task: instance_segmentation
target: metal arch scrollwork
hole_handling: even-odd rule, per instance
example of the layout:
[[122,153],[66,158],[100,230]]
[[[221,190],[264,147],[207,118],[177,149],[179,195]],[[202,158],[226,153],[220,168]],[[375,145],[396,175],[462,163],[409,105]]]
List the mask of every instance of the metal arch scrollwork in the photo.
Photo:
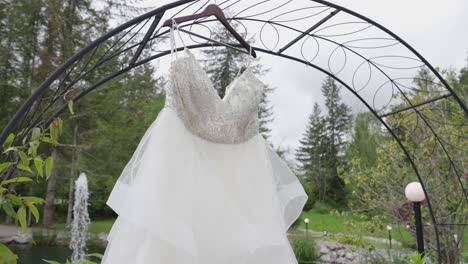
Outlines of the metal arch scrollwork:
[[[439,262],[441,253],[439,238],[440,229],[447,225],[446,220],[431,204],[430,187],[427,183],[430,172],[421,176],[426,161],[415,158],[420,151],[428,151],[444,157],[448,163],[447,176],[456,179],[461,203],[468,206],[468,197],[463,172],[459,169],[461,162],[457,154],[461,149],[449,140],[454,137],[461,138],[465,136],[438,132],[436,126],[468,126],[465,118],[468,114],[466,103],[434,67],[411,46],[391,31],[374,21],[344,7],[322,0],[226,0],[222,1],[202,0],[179,0],[153,10],[119,26],[100,37],[76,53],[47,78],[24,103],[0,134],[0,143],[4,142],[9,133],[24,129],[28,131],[37,126],[45,127],[67,110],[67,100],[78,101],[111,80],[139,66],[170,54],[170,50],[167,42],[169,30],[158,27],[163,19],[196,13],[214,1],[231,16],[226,18],[232,23],[238,23],[246,37],[258,36],[253,46],[259,53],[300,63],[331,77],[362,102],[384,126],[400,147],[424,188],[436,239]],[[193,49],[212,47],[240,47],[234,43],[220,43],[213,39],[214,19],[204,18],[180,26],[181,32],[188,33],[186,44]],[[433,139],[432,144],[425,150],[404,143],[398,132],[398,122],[416,120],[414,127],[407,127],[411,131],[417,131],[424,137],[412,139],[416,142],[429,138]],[[430,109],[444,111],[440,102],[454,102],[457,106],[455,114],[466,123],[450,123],[428,115],[425,110]],[[122,66],[115,72],[106,71],[106,64],[117,64]],[[410,95],[415,92],[424,92],[424,98],[414,99]],[[419,82],[425,89],[416,88],[413,82]],[[47,89],[54,91],[46,96]],[[0,177],[9,177],[4,172]],[[422,71],[424,76],[416,76]]]
[[[280,39],[280,35],[278,30],[275,26],[275,25],[268,23],[266,23],[262,25],[259,35],[260,40],[263,46],[270,51],[274,51],[277,47],[279,43]],[[274,31],[276,36],[276,40],[273,46],[274,47],[268,47],[266,43],[263,38],[264,38],[263,35],[264,30],[267,25],[271,27]]]
[[[312,36],[308,36],[304,38],[304,41],[302,41],[300,52],[303,59],[309,63],[312,63],[319,54],[320,50],[320,45],[316,38],[315,38]],[[307,59],[304,51],[305,49],[305,45],[309,39],[313,39],[316,47],[315,50],[316,50],[314,54],[311,59]]]

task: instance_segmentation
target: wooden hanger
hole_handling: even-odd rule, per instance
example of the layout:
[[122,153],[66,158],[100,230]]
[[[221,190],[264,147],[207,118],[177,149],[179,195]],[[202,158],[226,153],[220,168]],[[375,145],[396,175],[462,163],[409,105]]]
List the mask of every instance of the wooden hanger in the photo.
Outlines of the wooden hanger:
[[[176,23],[180,23],[184,22],[214,15],[224,26],[240,43],[247,51],[251,51],[251,55],[256,59],[256,54],[254,49],[237,33],[227,21],[223,11],[215,4],[210,4],[200,13],[191,15],[174,18]],[[172,26],[172,19],[168,19],[163,23],[162,27],[168,26]]]

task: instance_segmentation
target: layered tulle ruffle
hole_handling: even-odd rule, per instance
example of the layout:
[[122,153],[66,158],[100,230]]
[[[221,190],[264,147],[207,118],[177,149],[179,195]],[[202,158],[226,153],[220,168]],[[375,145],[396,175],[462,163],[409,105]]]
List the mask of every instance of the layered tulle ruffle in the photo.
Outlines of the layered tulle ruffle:
[[193,135],[184,126],[173,110],[165,107],[144,135],[132,158],[127,165],[116,183],[107,203],[119,216],[108,237],[109,242],[102,264],[136,263],[175,264],[290,264],[297,263],[286,236],[286,231],[294,220],[299,216],[307,197],[297,178],[260,135],[255,136],[247,141],[239,144],[223,144],[210,142]]

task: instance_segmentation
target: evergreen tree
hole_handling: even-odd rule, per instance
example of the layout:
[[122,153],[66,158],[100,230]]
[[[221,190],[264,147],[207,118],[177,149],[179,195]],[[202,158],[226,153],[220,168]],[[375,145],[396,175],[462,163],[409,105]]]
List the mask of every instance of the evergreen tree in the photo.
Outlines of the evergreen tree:
[[326,115],[322,116],[319,105],[315,103],[313,112],[309,118],[309,122],[305,133],[300,141],[300,146],[297,151],[296,158],[299,163],[299,169],[303,172],[305,177],[312,184],[317,201],[324,202],[334,206],[341,206],[345,204],[346,193],[344,187],[344,182],[339,176],[338,169],[342,162],[344,154],[345,139],[345,135],[348,129],[350,120],[350,108],[341,102],[340,89],[331,77],[327,77],[322,85],[322,91],[325,97]]
[[461,69],[458,77],[455,83],[456,83],[455,88],[454,86],[455,91],[457,94],[465,104],[468,102],[468,57],[466,60],[467,63],[466,66]]
[[359,159],[362,164],[368,167],[373,166],[376,160],[377,138],[378,138],[377,123],[378,121],[374,118],[370,112],[364,113],[359,113],[356,117],[354,121],[354,130],[351,142],[347,148],[346,151],[347,160]]
[[[325,129],[325,120],[321,113],[321,109],[318,103],[314,103],[313,111],[309,118],[308,124],[302,138],[299,142],[300,146],[296,151],[296,159],[299,163],[298,170],[304,172],[304,178],[307,183],[312,185],[313,192],[317,201],[323,201],[325,198],[325,194],[324,190],[326,189],[323,173],[324,165],[324,155],[326,150]],[[309,195],[309,199],[313,198]]]
[[117,179],[120,175],[125,165],[127,164],[146,130],[154,120],[164,105],[164,97],[159,92],[160,82],[152,77],[154,70],[150,64],[146,64],[137,68],[97,90],[77,105],[87,114],[80,119],[82,126],[77,140],[87,147],[79,149],[79,171],[86,171],[90,177],[89,183],[91,190],[101,190],[97,192],[91,192],[90,201],[92,205],[89,209],[91,215],[113,215],[112,211],[105,203]]
[[326,192],[327,202],[336,205],[345,205],[346,194],[343,181],[338,174],[338,169],[343,159],[344,154],[345,136],[348,130],[350,121],[350,108],[345,104],[341,102],[340,88],[331,77],[327,77],[322,85],[321,89],[325,99],[325,105],[327,110],[325,131],[326,129],[327,150],[325,154],[326,162],[325,166],[327,171],[325,174],[327,185]]
[[39,51],[39,41],[42,19],[41,8],[43,4],[41,1],[34,1],[20,0],[18,1],[1,1],[0,4],[0,104],[0,127],[4,127],[8,121],[25,99],[31,94],[31,90],[35,88],[34,77],[36,70],[35,65]]
[[322,155],[323,149],[323,138],[325,129],[325,124],[324,119],[321,115],[321,109],[318,103],[314,103],[313,112],[309,117],[308,124],[306,128],[306,132],[303,134],[303,138],[299,141],[301,145],[296,152],[296,158],[300,164],[298,169],[304,171],[311,170],[311,168],[316,166],[319,163],[314,163],[314,161],[319,161],[319,159]]
[[[155,93],[159,86],[152,77],[153,69],[149,64],[136,68],[131,72],[108,82],[75,104],[75,115],[62,115],[64,122],[64,131],[57,146],[50,149],[55,160],[54,170],[48,180],[38,179],[39,183],[28,190],[29,195],[44,197],[46,201],[43,208],[42,223],[49,227],[59,216],[55,212],[69,211],[67,223],[71,219],[70,208],[66,203],[57,205],[56,200],[67,201],[71,205],[74,178],[82,171],[88,172],[90,185],[91,213],[105,208],[105,199],[128,159],[144,130],[157,114],[163,102],[162,96]],[[78,50],[108,31],[109,8],[95,5],[92,0],[50,0],[38,1],[20,0],[0,2],[0,77],[0,126],[4,126],[18,108],[37,86],[41,83],[61,64]],[[120,70],[120,65],[116,63],[107,63],[84,77],[70,88],[67,99],[100,80],[108,73]],[[119,8],[126,1],[115,0],[104,3],[109,7]],[[111,43],[103,43],[94,55],[97,60]],[[44,92],[44,98],[49,98],[55,90],[49,89]],[[66,104],[65,99],[61,98],[57,105]],[[66,85],[71,79],[59,79]],[[101,144],[113,140],[109,145]],[[122,56],[124,61],[129,59]],[[94,190],[105,190],[100,192]]]
[[[202,52],[208,59],[204,61],[207,74],[209,75],[214,87],[217,91],[220,98],[224,97],[226,88],[236,77],[244,71],[250,59],[249,55],[235,49],[223,47],[202,50]],[[273,121],[273,110],[267,95],[273,91],[273,88],[266,86],[264,91],[262,100],[260,104],[260,110],[258,114],[260,124],[260,132],[265,139],[270,139],[271,130],[268,125]],[[219,26],[214,29],[212,38],[217,41],[228,44],[233,42],[232,34],[223,26]],[[253,73],[260,76],[265,74],[268,70],[264,69],[262,65],[257,63],[255,63],[249,66]],[[234,29],[238,29],[237,24],[233,23],[232,25]],[[249,39],[249,43],[253,43],[253,41]]]

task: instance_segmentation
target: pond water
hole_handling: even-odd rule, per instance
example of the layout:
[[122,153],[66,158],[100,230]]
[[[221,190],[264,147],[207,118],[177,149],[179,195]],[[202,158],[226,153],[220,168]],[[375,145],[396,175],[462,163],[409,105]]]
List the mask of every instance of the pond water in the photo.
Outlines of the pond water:
[[[71,255],[71,250],[66,246],[56,246],[36,245],[36,246],[29,244],[11,244],[7,246],[18,256],[18,264],[43,264],[47,263],[41,259],[53,260],[61,263],[65,263],[67,258],[69,259]],[[105,249],[103,248],[95,248],[89,247],[87,252],[94,253],[103,253]],[[97,261],[94,258],[93,261]]]

